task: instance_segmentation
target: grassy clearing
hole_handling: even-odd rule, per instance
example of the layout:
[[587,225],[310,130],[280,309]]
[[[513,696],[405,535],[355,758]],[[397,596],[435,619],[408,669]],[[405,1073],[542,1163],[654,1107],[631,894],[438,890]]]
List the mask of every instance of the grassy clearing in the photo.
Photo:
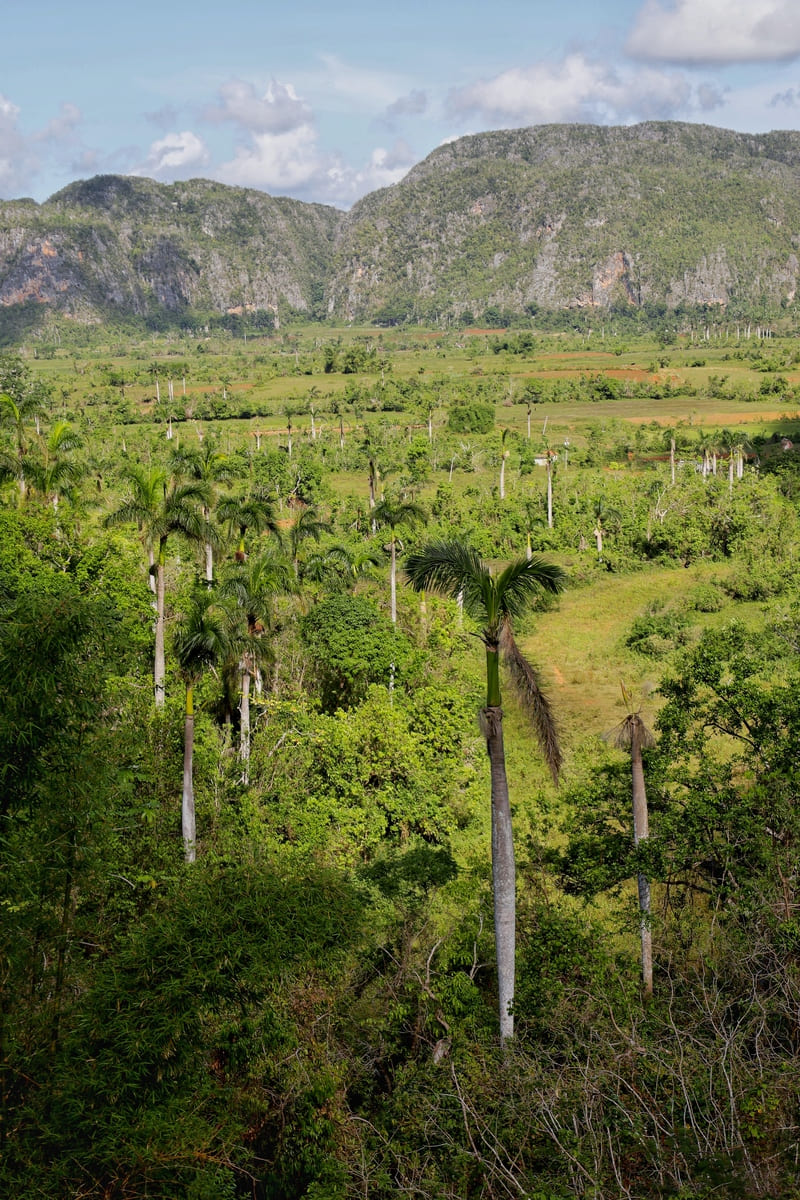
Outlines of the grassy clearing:
[[[687,605],[694,586],[723,579],[736,568],[729,564],[702,562],[687,567],[655,567],[630,575],[600,575],[588,585],[566,591],[555,609],[538,616],[535,630],[521,641],[525,651],[538,665],[569,743],[605,734],[624,716],[620,683],[636,696],[651,693],[646,705],[651,717],[658,706],[658,697],[654,693],[670,659],[648,659],[624,646],[624,640],[633,620],[657,601],[671,607]],[[721,625],[734,618],[756,624],[760,615],[760,605],[729,602],[718,613],[691,612],[690,641],[703,627]]]

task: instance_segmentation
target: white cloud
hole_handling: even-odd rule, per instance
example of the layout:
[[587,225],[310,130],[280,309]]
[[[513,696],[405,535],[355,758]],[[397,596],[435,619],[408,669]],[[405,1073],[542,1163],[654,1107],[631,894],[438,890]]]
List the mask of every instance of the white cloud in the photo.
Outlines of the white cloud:
[[581,121],[591,123],[624,122],[633,120],[666,119],[698,109],[705,111],[714,106],[714,91],[706,86],[696,92],[685,74],[646,68],[634,70],[618,70],[603,62],[594,61],[579,53],[571,53],[558,63],[540,62],[525,68],[513,68],[489,79],[452,91],[448,98],[448,108],[453,115],[477,111],[488,124],[531,124]]
[[675,0],[674,5],[667,7],[655,0],[646,0],[628,39],[626,51],[633,56],[653,60],[693,63],[733,63],[788,60],[800,56],[800,8],[795,0]]
[[42,129],[26,134],[20,126],[21,109],[5,96],[0,93],[0,196],[13,197],[26,192],[43,168],[42,156],[46,155],[58,159],[68,146],[74,150],[76,130],[82,119],[81,111],[73,103],[61,103],[59,114],[51,119]]
[[73,141],[76,130],[82,119],[82,112],[76,105],[64,102],[60,106],[59,115],[49,121],[46,127],[34,135],[35,141],[58,143]]
[[253,134],[280,135],[308,124],[311,119],[310,110],[305,102],[298,97],[292,85],[273,79],[264,94],[260,96],[253,84],[239,80],[233,80],[224,84],[218,91],[219,103],[205,110],[206,118],[215,122],[232,121]]
[[0,196],[11,197],[25,189],[38,166],[38,160],[19,128],[20,109],[0,93]]
[[[249,82],[231,81],[218,90],[218,103],[204,114],[215,122],[232,121],[247,135],[237,147],[233,156],[213,170],[215,178],[232,185],[259,188],[274,194],[290,194],[296,197],[347,207],[367,191],[397,181],[414,162],[413,152],[403,141],[397,141],[391,148],[377,147],[362,167],[347,164],[339,153],[322,149],[312,110],[291,84],[273,80],[263,95]],[[382,103],[393,94],[387,81],[371,72],[353,71],[331,56],[324,58],[329,88],[351,95],[379,92]]]
[[380,147],[373,149],[365,165],[353,166],[345,162],[339,154],[322,151],[315,128],[309,123],[280,134],[262,133],[253,135],[247,145],[240,146],[231,160],[221,165],[213,174],[220,181],[232,185],[258,188],[273,194],[290,194],[299,198],[346,208],[367,192],[397,182],[415,162],[413,151],[404,141],[398,140],[390,148]]
[[173,179],[177,177],[185,177],[198,169],[208,165],[210,157],[204,142],[190,130],[177,133],[170,133],[152,143],[144,162],[133,168],[129,173],[138,176]]
[[221,166],[215,174],[225,183],[282,192],[307,185],[320,171],[320,159],[315,128],[309,123],[304,123],[297,127],[278,133],[262,132],[254,133],[248,144],[238,148],[233,159]]

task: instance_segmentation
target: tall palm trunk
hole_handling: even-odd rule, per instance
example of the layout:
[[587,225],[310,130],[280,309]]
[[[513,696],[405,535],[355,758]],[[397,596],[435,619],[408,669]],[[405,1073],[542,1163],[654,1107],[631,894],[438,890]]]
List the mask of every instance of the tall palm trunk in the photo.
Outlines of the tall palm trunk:
[[160,709],[164,707],[165,699],[165,581],[164,544],[159,549],[156,570],[156,613],[155,636],[154,669],[154,695],[156,707]]
[[[639,716],[633,716],[631,724],[632,798],[633,806],[634,843],[637,847],[641,841],[648,839],[649,835],[648,813],[642,756],[643,727]],[[653,985],[652,939],[650,924],[650,888],[649,881],[645,875],[639,873],[637,878],[640,914],[641,953],[643,986],[646,996],[652,995]]]
[[193,782],[193,753],[194,729],[193,685],[187,683],[186,691],[184,741],[184,756],[182,802],[182,835],[186,863],[192,863],[196,859],[196,824]]
[[547,461],[547,516],[548,528],[553,529],[553,502],[552,479],[552,460],[548,454]]
[[390,543],[391,551],[390,582],[390,612],[392,624],[396,624],[397,615],[396,610],[396,541],[393,530]]
[[240,722],[240,757],[242,764],[242,783],[249,784],[249,769],[251,730],[250,709],[250,697],[251,667],[248,655],[244,655],[241,664],[241,683]]
[[515,860],[510,805],[505,762],[499,679],[499,646],[487,642],[486,651],[487,675],[487,704],[481,715],[490,763],[492,848],[492,869],[500,1028],[501,1042],[513,1037],[514,1027],[513,1006],[515,983]]
[[[205,560],[205,577],[206,583],[209,588],[213,585],[214,559],[213,547],[209,541],[204,542]],[[210,519],[210,510],[207,506],[203,506],[203,518],[208,523]]]

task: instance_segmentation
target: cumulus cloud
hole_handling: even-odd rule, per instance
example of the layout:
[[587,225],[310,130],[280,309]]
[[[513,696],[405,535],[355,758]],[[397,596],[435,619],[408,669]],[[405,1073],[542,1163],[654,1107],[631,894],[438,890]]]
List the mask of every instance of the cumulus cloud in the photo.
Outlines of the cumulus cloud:
[[701,108],[705,111],[722,102],[721,94],[716,97],[711,86],[697,92],[684,74],[647,68],[632,70],[618,70],[604,62],[594,61],[580,53],[572,53],[559,62],[538,62],[526,68],[514,68],[496,76],[450,92],[447,106],[451,114],[479,113],[484,121],[495,124],[528,124],[574,122],[600,123],[653,119],[667,119]]
[[666,7],[657,0],[646,0],[627,41],[626,51],[635,57],[653,60],[692,63],[738,63],[788,60],[800,56],[800,8],[795,0],[678,0]]
[[[397,141],[390,148],[378,147],[372,151],[367,162],[360,167],[347,164],[339,153],[322,149],[312,109],[290,84],[273,80],[263,95],[252,84],[237,80],[228,83],[218,91],[218,102],[206,111],[206,116],[214,122],[229,121],[237,125],[243,136],[233,155],[214,170],[215,178],[232,185],[258,188],[274,194],[290,194],[296,197],[347,207],[368,190],[394,182],[404,174],[413,161],[413,153],[403,141]],[[371,91],[376,84],[370,73],[349,73],[337,59],[328,56],[325,60],[326,73],[337,75],[337,90]]]
[[314,178],[319,169],[319,156],[316,131],[311,123],[304,123],[297,127],[279,132],[255,132],[248,143],[237,148],[234,158],[221,166],[216,176],[226,183],[278,191],[292,190],[304,185]]
[[311,120],[311,110],[297,95],[292,85],[273,79],[262,96],[251,83],[239,80],[233,80],[223,85],[218,91],[218,103],[207,108],[204,114],[208,120],[217,122],[230,121],[256,135],[281,135],[309,124]]
[[377,147],[372,151],[367,162],[358,168],[344,163],[338,158],[328,166],[315,184],[315,196],[340,208],[349,208],[354,202],[367,193],[397,183],[406,173],[416,160],[410,148],[404,141],[397,141],[391,148]]
[[59,115],[49,121],[45,128],[33,135],[36,141],[64,144],[73,140],[82,118],[81,110],[75,105],[67,102],[60,104]]
[[80,109],[73,104],[65,102],[61,104],[58,115],[54,117],[42,128],[26,134],[20,124],[21,110],[9,99],[0,93],[0,196],[13,197],[27,190],[42,168],[42,156],[60,158],[63,151],[75,146],[77,129],[82,119]]
[[277,134],[254,134],[246,145],[239,146],[234,157],[215,170],[215,177],[228,184],[262,189],[274,194],[290,194],[296,197],[346,208],[366,192],[398,181],[414,162],[413,150],[400,139],[389,148],[379,147],[373,149],[367,162],[361,166],[351,166],[337,153],[324,152],[319,145],[316,131],[312,124],[304,124],[295,129]]
[[724,105],[727,91],[712,83],[703,83],[698,86],[696,90],[697,103],[700,110],[704,112],[709,112]]
[[0,196],[12,198],[27,187],[38,166],[38,159],[19,127],[20,109],[0,93]]
[[145,160],[130,171],[131,175],[172,179],[187,176],[208,165],[210,158],[208,150],[201,138],[191,131],[184,131],[179,133],[170,133],[152,143]]

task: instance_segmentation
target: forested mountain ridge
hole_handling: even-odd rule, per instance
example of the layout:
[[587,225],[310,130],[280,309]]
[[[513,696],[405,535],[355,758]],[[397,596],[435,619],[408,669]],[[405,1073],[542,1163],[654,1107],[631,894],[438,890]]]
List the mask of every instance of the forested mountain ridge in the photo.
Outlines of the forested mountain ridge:
[[745,135],[705,126],[648,122],[634,127],[549,126],[474,135],[438,148],[394,187],[363,198],[345,219],[329,290],[331,309],[354,317],[372,315],[380,304],[406,306],[432,317],[441,312],[496,305],[506,309],[662,305],[750,305],[793,301],[798,277],[800,133]]
[[32,323],[53,311],[87,322],[103,317],[190,321],[206,314],[247,314],[255,324],[293,313],[395,324],[403,319],[479,319],[488,307],[514,314],[537,308],[725,306],[734,314],[793,303],[800,271],[800,133],[742,134],[701,125],[651,122],[629,127],[558,125],[476,134],[438,148],[397,184],[366,196],[349,212],[201,180],[164,185],[140,178],[105,176],[70,185],[41,205],[25,199],[0,203],[0,322],[18,318],[23,309]]
[[341,216],[335,209],[200,180],[163,186],[150,180],[117,176],[100,176],[68,186],[40,206],[29,200],[0,204],[0,305],[9,308],[34,302],[81,320],[95,320],[102,316],[140,317],[251,310],[277,315],[279,307],[311,311],[327,271],[333,236]]

